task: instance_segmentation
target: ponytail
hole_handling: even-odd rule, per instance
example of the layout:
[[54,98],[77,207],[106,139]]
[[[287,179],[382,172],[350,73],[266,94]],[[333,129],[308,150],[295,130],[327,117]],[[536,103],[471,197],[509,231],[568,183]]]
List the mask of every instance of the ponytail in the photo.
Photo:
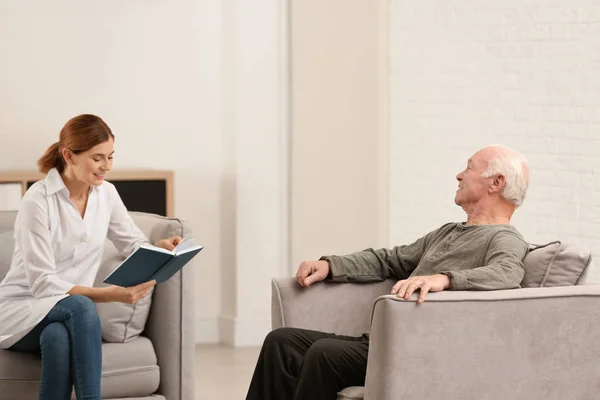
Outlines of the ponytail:
[[39,171],[46,174],[53,168],[57,169],[59,173],[63,173],[66,167],[66,163],[62,154],[62,149],[66,148],[75,154],[77,154],[88,151],[99,144],[115,138],[110,129],[100,117],[90,114],[83,114],[70,119],[60,131],[59,141],[49,147],[37,163]]
[[39,171],[43,173],[48,173],[49,169],[55,168],[62,173],[64,169],[65,164],[60,149],[60,143],[56,142],[47,149],[43,156],[39,159],[37,163]]

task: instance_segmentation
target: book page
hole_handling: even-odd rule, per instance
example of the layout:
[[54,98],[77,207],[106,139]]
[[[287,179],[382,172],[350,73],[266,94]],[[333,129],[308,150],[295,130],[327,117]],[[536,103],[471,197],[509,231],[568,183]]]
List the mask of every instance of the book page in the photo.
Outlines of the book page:
[[155,246],[149,243],[145,243],[140,246],[140,247],[147,248],[145,249],[156,251],[173,255],[175,251],[171,251],[157,246]]
[[180,253],[185,251],[191,248],[196,247],[198,247],[193,244],[193,238],[191,237],[184,237],[182,240],[176,247],[173,251],[173,253]]

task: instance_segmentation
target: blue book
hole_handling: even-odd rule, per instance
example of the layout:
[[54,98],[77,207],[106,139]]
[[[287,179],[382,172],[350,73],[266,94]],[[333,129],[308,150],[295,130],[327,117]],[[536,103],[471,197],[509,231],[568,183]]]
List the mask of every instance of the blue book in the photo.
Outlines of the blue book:
[[156,280],[157,284],[164,282],[176,273],[203,249],[203,246],[192,245],[190,238],[184,238],[180,244],[173,250],[171,251],[149,244],[145,244],[141,246],[128,257],[114,270],[104,279],[104,283],[125,287],[129,287],[153,280]]

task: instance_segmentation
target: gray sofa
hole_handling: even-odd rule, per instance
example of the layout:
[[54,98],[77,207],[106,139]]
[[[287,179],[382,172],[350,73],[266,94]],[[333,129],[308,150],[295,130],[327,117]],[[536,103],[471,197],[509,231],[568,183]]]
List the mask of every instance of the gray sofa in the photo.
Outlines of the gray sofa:
[[[157,285],[152,295],[145,299],[145,305],[130,306],[119,303],[105,304],[103,309],[99,308],[104,335],[106,329],[117,331],[121,328],[119,318],[123,318],[124,313],[140,312],[144,306],[148,308],[141,318],[140,335],[131,335],[135,327],[131,328],[122,342],[103,342],[102,399],[194,400],[194,268],[191,262],[167,282]],[[38,398],[40,370],[40,358],[36,355],[0,350],[0,398],[4,400],[32,400]],[[146,213],[130,212],[135,221],[152,242],[174,235],[187,235],[191,232],[188,224],[175,218],[167,218]],[[0,280],[8,271],[13,248],[12,233],[16,212],[0,212],[0,234],[3,239],[0,243]],[[97,282],[123,258],[116,254],[108,243]],[[114,328],[104,324],[115,324]]]
[[[338,394],[338,399],[395,400],[437,399],[452,400],[551,400],[587,400],[600,398],[600,346],[596,340],[600,335],[600,285],[582,285],[591,259],[588,254],[576,254],[571,246],[571,253],[536,253],[530,257],[530,265],[547,256],[548,265],[526,266],[526,282],[532,286],[548,286],[551,281],[555,287],[538,287],[486,292],[449,291],[429,294],[424,304],[416,306],[416,295],[409,301],[400,300],[389,294],[395,281],[364,284],[318,282],[307,289],[301,288],[293,278],[272,280],[272,327],[299,327],[356,336],[370,330],[370,346],[365,387],[346,388]],[[539,274],[541,281],[532,282]]]

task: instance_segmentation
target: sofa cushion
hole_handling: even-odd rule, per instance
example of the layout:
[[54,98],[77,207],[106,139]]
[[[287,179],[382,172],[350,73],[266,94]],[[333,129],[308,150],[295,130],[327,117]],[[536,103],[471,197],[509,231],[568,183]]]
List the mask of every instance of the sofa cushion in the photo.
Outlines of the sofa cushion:
[[14,250],[14,246],[13,231],[0,231],[0,281],[4,278],[10,268],[12,258]]
[[584,283],[592,257],[589,250],[580,248],[574,244],[558,241],[554,241],[543,245],[531,245],[530,249],[524,260],[525,275],[521,285],[523,287],[546,287],[579,285]]
[[[151,307],[153,288],[148,295],[134,304],[129,304],[117,302],[96,304],[101,323],[102,336],[105,341],[115,343],[124,343],[135,339],[143,332],[148,316]],[[102,262],[95,280],[94,287],[104,287],[109,285],[102,282],[104,278],[118,266],[125,258],[120,254],[112,243],[108,239],[105,245]]]
[[[151,306],[153,289],[149,294],[135,304],[115,303],[98,303],[97,308],[100,316],[103,339],[108,342],[125,343],[138,337],[144,330]],[[183,236],[183,225],[177,218],[170,218],[142,212],[129,212],[135,223],[147,237],[151,243],[155,243],[159,240],[177,235]],[[104,251],[103,260],[94,285],[98,287],[107,286],[101,281],[121,263],[125,257],[120,255],[112,243],[107,240]]]
[[[103,365],[101,386],[102,390],[102,398],[131,397],[141,397],[153,394],[159,386],[159,369],[156,356],[151,341],[147,338],[141,336],[129,343],[103,343],[102,348]],[[22,353],[6,350],[0,350],[0,393],[36,393],[39,388],[40,370],[40,356],[35,354]],[[19,392],[14,391],[19,388]]]
[[17,213],[16,211],[0,211],[0,232],[9,231],[13,231]]

